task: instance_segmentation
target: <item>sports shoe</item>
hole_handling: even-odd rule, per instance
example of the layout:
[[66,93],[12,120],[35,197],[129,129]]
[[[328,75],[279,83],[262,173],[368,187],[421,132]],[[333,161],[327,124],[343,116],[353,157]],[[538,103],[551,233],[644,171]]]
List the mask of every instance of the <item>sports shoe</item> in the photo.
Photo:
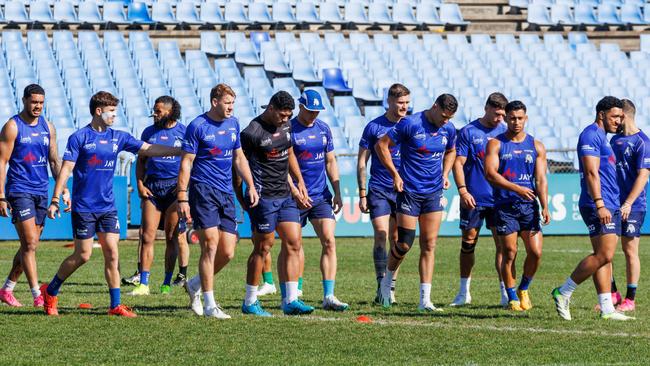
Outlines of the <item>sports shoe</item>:
[[187,281],[187,280],[186,276],[181,273],[178,273],[172,284],[172,286],[176,286],[180,287],[184,286]]
[[436,307],[430,302],[427,303],[423,305],[421,303],[418,307],[418,311],[420,312],[429,313],[434,313],[441,312],[444,310]]
[[452,307],[459,307],[470,304],[472,299],[471,295],[468,291],[467,293],[458,293],[450,305]]
[[42,294],[37,297],[33,299],[33,306],[36,307],[42,307],[44,304],[43,296]]
[[295,300],[290,303],[282,305],[282,309],[285,315],[301,315],[310,314],[314,311],[314,307],[307,305],[300,300]]
[[129,295],[134,296],[143,296],[150,295],[149,285],[137,284],[139,285],[136,285],[135,289],[130,292]]
[[276,294],[277,290],[274,284],[264,283],[263,285],[258,288],[257,296],[263,296],[271,294]]
[[390,307],[393,302],[391,297],[391,293],[390,286],[387,286],[384,284],[385,278],[383,279],[378,292],[378,302],[382,307],[386,309],[390,308]]
[[624,314],[623,313],[618,311],[616,311],[606,314],[601,313],[601,318],[607,320],[626,321],[631,320],[635,320],[635,318]]
[[324,310],[340,311],[344,311],[348,309],[349,305],[346,303],[341,302],[339,299],[332,295],[333,296],[329,296],[325,297],[322,303],[322,306]]
[[207,309],[204,309],[204,314],[206,317],[210,317],[220,319],[229,319],[232,317],[231,316],[222,311],[221,305],[217,303],[215,307]]
[[612,301],[614,306],[616,306],[622,303],[622,298],[620,292],[616,291],[611,294],[612,296]]
[[627,298],[626,298],[620,303],[622,304],[618,305],[616,309],[620,312],[634,311],[635,309],[635,301]]
[[52,296],[47,293],[47,289],[48,285],[43,283],[40,288],[41,294],[43,297],[43,305],[45,314],[49,316],[57,316],[59,315],[57,307],[58,301],[58,296]]
[[260,304],[258,300],[256,302],[250,305],[246,305],[244,301],[242,304],[242,313],[245,314],[253,315],[263,317],[271,317],[272,315],[268,312],[263,309]]
[[109,309],[108,314],[109,315],[120,316],[129,318],[133,318],[137,317],[136,313],[130,308],[123,304],[121,304],[116,307],[112,309]]
[[201,301],[201,293],[200,288],[195,290],[191,289],[189,282],[186,282],[184,286],[189,297],[190,302],[189,305],[192,310],[195,314],[200,316],[204,315],[203,307]]
[[504,308],[507,308],[509,303],[509,298],[507,296],[503,296],[502,294],[500,302],[500,306]]
[[132,276],[124,278],[122,278],[122,285],[131,285],[135,286],[139,284],[140,284],[140,274],[137,270]]
[[160,293],[164,295],[170,295],[171,293],[171,287],[172,286],[163,284],[160,288]]
[[0,301],[1,301],[12,307],[21,307],[23,306],[15,297],[13,293],[14,292],[10,290],[0,289]]
[[570,307],[570,297],[565,296],[561,294],[558,288],[553,289],[551,294],[555,302],[556,310],[559,316],[566,320],[571,320]]
[[510,301],[509,301],[507,310],[515,311],[516,312],[521,312],[525,310],[521,307],[521,305],[520,301],[512,300]]
[[533,306],[531,301],[530,298],[528,290],[517,290],[517,295],[520,300],[520,305],[523,310],[528,310],[532,308]]
[[298,290],[297,296],[300,297],[304,296],[303,295],[303,290]]

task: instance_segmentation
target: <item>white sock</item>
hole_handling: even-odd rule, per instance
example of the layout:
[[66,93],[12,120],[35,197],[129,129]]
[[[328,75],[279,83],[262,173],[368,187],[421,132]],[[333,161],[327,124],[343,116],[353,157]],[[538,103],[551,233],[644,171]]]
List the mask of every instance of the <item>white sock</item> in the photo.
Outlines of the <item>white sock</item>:
[[34,299],[38,298],[41,294],[39,287],[33,287],[35,288],[31,288],[31,292]]
[[258,286],[254,286],[250,285],[247,284],[246,286],[245,305],[249,306],[257,302],[257,296]]
[[198,274],[188,280],[188,288],[194,292],[196,292],[200,289],[201,285],[201,282],[200,277]]
[[430,297],[431,289],[431,284],[429,283],[420,283],[420,306],[424,306],[430,303],[431,301]]
[[296,281],[287,281],[289,282],[285,282],[286,290],[286,296],[284,300],[284,304],[288,304],[298,299],[298,282]]
[[12,281],[8,278],[7,278],[2,288],[3,289],[9,291],[13,291],[17,283]]
[[462,294],[468,294],[470,290],[471,277],[465,278],[460,277],[460,288],[459,293]]
[[607,293],[598,294],[598,298],[601,309],[601,313],[604,314],[608,314],[614,312],[615,310],[612,299],[611,292],[607,292]]
[[216,303],[214,297],[213,291],[207,291],[203,292],[203,297],[204,309],[209,309],[214,308],[216,307]]
[[504,298],[507,299],[508,297],[505,284],[502,280],[500,283],[500,291],[502,299]]
[[[559,288],[559,292],[564,296],[570,297],[575,290],[576,290],[578,285],[573,281],[571,277],[568,277],[564,284]],[[611,294],[610,296],[610,302],[611,300]]]

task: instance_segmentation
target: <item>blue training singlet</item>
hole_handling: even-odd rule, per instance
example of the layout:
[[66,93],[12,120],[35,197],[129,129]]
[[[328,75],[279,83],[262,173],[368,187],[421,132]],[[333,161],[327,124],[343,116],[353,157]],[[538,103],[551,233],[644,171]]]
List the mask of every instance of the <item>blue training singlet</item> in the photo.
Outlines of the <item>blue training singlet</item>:
[[7,173],[6,193],[16,192],[37,194],[47,196],[48,188],[48,169],[49,155],[50,133],[49,126],[43,117],[40,115],[35,126],[31,126],[21,119],[19,115],[16,115],[11,118],[15,121],[17,128],[17,134],[12,153],[9,162],[9,167]]
[[[535,190],[534,176],[537,153],[535,146],[534,139],[531,135],[526,135],[525,139],[521,142],[515,142],[507,139],[504,133],[496,137],[501,143],[499,155],[499,166],[498,173],[512,183]],[[517,202],[523,202],[527,201],[515,192],[497,187],[495,187],[494,192],[495,204],[498,205]]]

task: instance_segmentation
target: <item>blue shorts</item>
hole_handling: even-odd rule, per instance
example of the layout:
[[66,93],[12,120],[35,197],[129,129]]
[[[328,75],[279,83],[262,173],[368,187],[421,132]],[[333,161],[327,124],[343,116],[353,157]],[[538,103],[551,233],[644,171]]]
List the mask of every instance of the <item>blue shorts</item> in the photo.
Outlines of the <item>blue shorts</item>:
[[311,209],[300,210],[300,219],[302,227],[306,226],[308,218],[309,220],[316,219],[335,219],[332,206],[332,198],[329,194],[324,196],[312,197],[313,200]]
[[598,216],[596,208],[590,207],[580,207],[580,213],[588,229],[590,237],[598,236],[608,234],[615,234],[619,236],[621,235],[621,217],[619,209],[608,208],[608,209],[612,215],[612,220],[610,224],[602,225]]
[[645,211],[631,211],[629,216],[627,220],[623,221],[621,226],[622,236],[629,237],[640,237],[641,233],[640,230],[645,218]]
[[233,194],[227,193],[219,190],[207,184],[191,182],[189,189],[189,194],[188,198],[193,225],[195,229],[200,230],[217,227],[222,231],[237,235],[236,211]]
[[152,202],[158,211],[165,213],[169,207],[175,203],[177,198],[176,194],[177,178],[170,179],[147,179],[145,186],[152,192],[153,196],[147,199]]
[[293,222],[300,223],[300,212],[292,196],[290,195],[283,198],[264,198],[260,197],[258,204],[248,210],[251,221],[252,231],[260,233],[270,233],[275,231],[277,224],[283,222]]
[[539,205],[536,200],[531,202],[514,202],[495,206],[494,210],[495,214],[496,231],[498,235],[508,235],[516,232],[525,231],[541,231],[541,222],[540,218]]
[[423,214],[434,212],[442,211],[444,208],[442,204],[443,190],[439,190],[429,194],[423,194],[411,193],[404,191],[398,193],[396,202],[397,206],[397,212],[405,215],[417,217]]
[[461,207],[460,210],[460,224],[459,226],[461,230],[474,229],[480,229],[483,225],[484,219],[488,229],[492,229],[496,226],[496,222],[495,211],[493,207],[486,207],[478,206],[473,209],[469,209]]
[[119,221],[117,215],[117,211],[111,211],[99,213],[83,212],[75,212],[73,211],[71,216],[72,220],[73,235],[75,239],[86,239],[93,238],[96,233],[120,233]]
[[369,210],[371,220],[379,217],[388,215],[395,216],[396,212],[396,206],[397,194],[393,189],[385,190],[373,188],[369,188],[367,195],[367,203]]
[[8,193],[6,197],[8,203],[11,209],[12,218],[11,222],[14,224],[17,222],[22,222],[35,217],[35,225],[43,226],[47,215],[48,205],[48,201],[47,196],[31,194],[29,193],[16,192],[14,193]]

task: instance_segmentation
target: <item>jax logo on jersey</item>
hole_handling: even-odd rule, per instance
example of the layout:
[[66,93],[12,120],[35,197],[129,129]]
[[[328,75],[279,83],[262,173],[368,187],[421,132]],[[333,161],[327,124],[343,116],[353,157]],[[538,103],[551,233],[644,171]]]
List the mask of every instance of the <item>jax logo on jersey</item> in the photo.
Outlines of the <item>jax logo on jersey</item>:
[[28,152],[23,159],[23,161],[29,164],[33,164],[37,159],[35,155],[30,152]]
[[485,159],[485,150],[481,150],[479,151],[478,151],[476,155],[480,160],[484,161]]
[[212,156],[216,156],[221,155],[223,151],[218,147],[216,146],[209,150],[209,152]]
[[314,157],[312,153],[306,150],[302,152],[298,155],[298,158],[301,160],[310,160]]
[[427,149],[426,145],[421,145],[416,151],[422,155],[431,154],[431,151]]
[[612,154],[611,153],[608,157],[608,163],[612,165],[615,165],[616,163],[616,159],[614,155]]
[[509,168],[502,173],[502,175],[503,177],[510,181],[516,180],[515,179],[517,175],[516,172],[513,171]]
[[103,162],[103,160],[99,159],[95,153],[88,161],[88,165],[91,166],[97,166],[102,164]]

